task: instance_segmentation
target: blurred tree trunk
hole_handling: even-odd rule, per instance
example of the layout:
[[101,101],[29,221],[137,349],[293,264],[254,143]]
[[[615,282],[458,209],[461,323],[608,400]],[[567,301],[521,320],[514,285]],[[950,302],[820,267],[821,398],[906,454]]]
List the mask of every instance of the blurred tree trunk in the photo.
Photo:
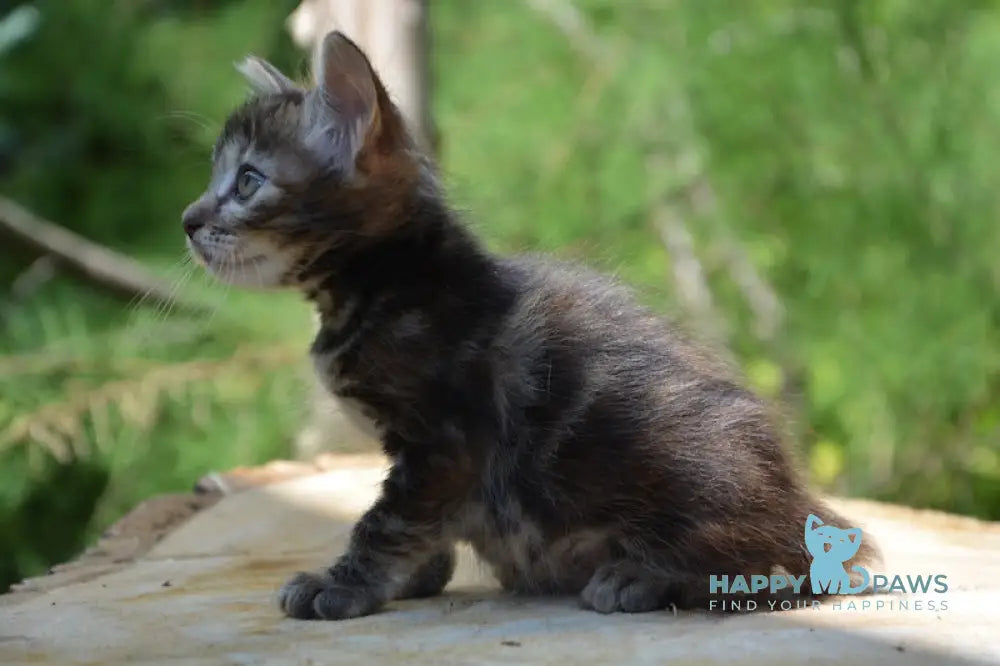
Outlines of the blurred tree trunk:
[[[432,154],[436,151],[438,138],[430,108],[429,33],[427,16],[429,0],[303,0],[286,22],[289,31],[298,46],[311,51],[315,70],[323,37],[332,30],[339,30],[353,40],[365,51],[394,102],[401,110],[414,137],[421,149]],[[301,458],[310,458],[325,450],[355,450],[372,447],[374,443],[347,420],[317,381],[314,385],[311,412],[296,441],[296,455]]]
[[364,49],[395,103],[400,108],[421,148],[432,153],[438,140],[430,109],[430,93],[428,9],[429,0],[304,0],[290,16],[286,25],[298,46],[312,50],[314,68],[323,36],[331,30],[340,30]]

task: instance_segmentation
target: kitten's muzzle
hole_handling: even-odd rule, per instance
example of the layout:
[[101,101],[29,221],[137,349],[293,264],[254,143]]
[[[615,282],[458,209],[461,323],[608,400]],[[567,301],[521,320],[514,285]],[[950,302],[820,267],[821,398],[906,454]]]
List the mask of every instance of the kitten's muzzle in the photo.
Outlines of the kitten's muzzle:
[[202,198],[189,205],[182,214],[182,225],[186,234],[189,238],[193,238],[194,234],[200,229],[205,226],[207,220],[211,212],[211,206]]

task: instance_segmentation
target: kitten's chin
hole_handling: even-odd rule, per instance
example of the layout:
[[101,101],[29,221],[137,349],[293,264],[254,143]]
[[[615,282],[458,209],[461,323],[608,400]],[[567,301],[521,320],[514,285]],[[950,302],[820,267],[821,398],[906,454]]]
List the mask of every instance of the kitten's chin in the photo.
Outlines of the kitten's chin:
[[248,259],[232,260],[216,264],[212,263],[207,264],[207,268],[212,275],[221,281],[230,284],[246,288],[263,289],[274,289],[286,286],[284,280],[286,269],[282,262],[275,261],[266,257],[261,256]]
[[260,289],[273,289],[287,286],[284,279],[287,274],[287,267],[284,261],[262,254],[245,257],[237,254],[229,253],[224,256],[215,256],[196,244],[188,242],[189,250],[194,259],[219,281],[240,287]]

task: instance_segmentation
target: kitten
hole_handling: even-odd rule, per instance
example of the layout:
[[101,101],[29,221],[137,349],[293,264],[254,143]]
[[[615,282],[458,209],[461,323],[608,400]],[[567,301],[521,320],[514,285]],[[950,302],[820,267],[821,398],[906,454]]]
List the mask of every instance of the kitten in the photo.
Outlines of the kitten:
[[484,249],[446,204],[430,162],[416,152],[400,117],[363,53],[339,32],[325,37],[315,89],[302,89],[263,60],[248,58],[240,68],[259,93],[230,116],[217,143],[209,189],[182,214],[190,250],[211,273],[232,284],[299,289],[316,305],[322,324],[310,352],[321,380],[346,411],[379,436],[392,465],[380,497],[355,526],[347,552],[325,571],[295,575],[279,593],[281,609],[291,617],[337,619],[370,614],[392,599],[440,593],[453,572],[455,541],[469,541],[506,589],[532,593],[579,593],[583,604],[602,613],[705,606],[711,574],[767,574],[774,565],[802,575],[810,568],[801,528],[809,513],[839,519],[808,494],[782,448],[761,400],[737,385],[725,368],[607,278],[544,258],[498,258]]

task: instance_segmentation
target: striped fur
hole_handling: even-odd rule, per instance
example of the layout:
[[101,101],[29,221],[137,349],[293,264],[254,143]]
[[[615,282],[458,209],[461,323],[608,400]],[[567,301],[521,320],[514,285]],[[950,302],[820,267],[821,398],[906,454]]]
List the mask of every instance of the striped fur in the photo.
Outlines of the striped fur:
[[[310,352],[323,383],[354,417],[379,436],[393,463],[378,500],[355,526],[347,552],[323,572],[298,574],[281,589],[280,606],[291,617],[336,619],[369,614],[394,598],[434,595],[449,581],[456,541],[470,542],[508,590],[579,594],[584,605],[601,612],[652,610],[670,604],[695,608],[707,603],[708,575],[769,573],[773,567],[807,575],[810,561],[801,539],[807,514],[844,524],[807,492],[779,440],[764,403],[737,383],[727,368],[608,278],[542,257],[503,258],[486,251],[447,205],[429,161],[414,152],[399,115],[359,49],[335,33],[324,44],[324,67],[313,90],[293,89],[271,69],[258,66],[255,78],[281,82],[234,112],[218,142],[211,187],[184,215],[192,250],[219,277],[243,284],[300,289],[316,305],[322,325]],[[247,201],[233,201],[232,185],[242,163],[266,176],[266,183]]]

